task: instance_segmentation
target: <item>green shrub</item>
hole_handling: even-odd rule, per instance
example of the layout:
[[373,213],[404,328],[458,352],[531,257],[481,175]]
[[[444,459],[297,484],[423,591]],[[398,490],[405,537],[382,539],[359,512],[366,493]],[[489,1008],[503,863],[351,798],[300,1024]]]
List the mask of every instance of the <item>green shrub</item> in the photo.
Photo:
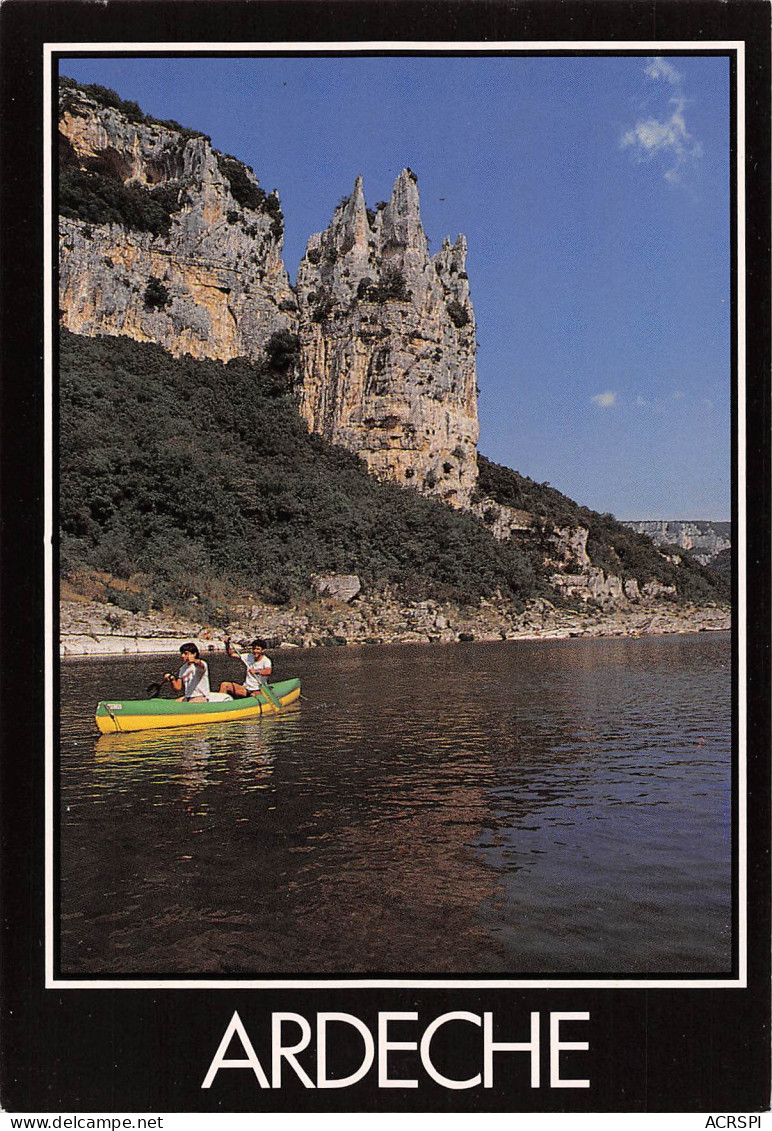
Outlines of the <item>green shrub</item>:
[[147,309],[163,309],[170,301],[170,296],[168,290],[157,277],[151,275],[142,298]]
[[266,199],[266,192],[248,177],[246,166],[235,158],[217,152],[216,158],[220,171],[230,184],[230,190],[233,197],[242,207],[257,210],[263,206]]
[[465,307],[457,300],[453,299],[447,303],[447,310],[451,320],[457,328],[461,328],[469,322],[469,314]]
[[313,309],[311,315],[313,321],[319,323],[327,321],[335,305],[333,299],[330,295],[324,294],[317,297],[316,304]]
[[62,171],[59,184],[59,211],[61,215],[98,224],[115,223],[134,230],[151,232],[156,235],[167,235],[171,226],[171,214],[152,190],[134,183],[124,184],[100,173],[89,172],[79,169]]
[[[105,593],[105,600],[118,607],[132,613],[148,612],[149,608],[149,601],[147,596],[107,586]],[[107,620],[115,627],[121,627],[124,619],[115,614],[109,614]]]
[[382,274],[380,282],[373,284],[369,278],[362,279],[358,285],[357,294],[357,299],[371,302],[383,303],[393,301],[409,301],[413,293],[407,289],[403,272],[397,268],[386,268]]
[[147,190],[152,201],[165,211],[170,216],[181,209],[181,199],[185,186],[181,181],[171,180],[153,186]]
[[263,206],[263,210],[272,218],[271,230],[274,238],[277,242],[282,238],[284,227],[284,219],[278,195],[274,192],[266,196]]
[[265,351],[270,369],[279,374],[286,374],[297,367],[301,357],[300,339],[298,335],[286,329],[282,329],[273,333],[266,344]]

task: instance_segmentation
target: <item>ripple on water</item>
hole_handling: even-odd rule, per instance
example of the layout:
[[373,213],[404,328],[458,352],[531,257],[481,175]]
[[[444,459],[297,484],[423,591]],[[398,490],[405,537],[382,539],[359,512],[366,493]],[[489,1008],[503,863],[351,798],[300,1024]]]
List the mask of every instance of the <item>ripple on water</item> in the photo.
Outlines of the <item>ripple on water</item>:
[[[391,973],[719,973],[729,969],[731,946],[729,642],[727,636],[631,640],[571,641],[470,646],[326,649],[280,656],[281,675],[300,674],[306,702],[278,717],[186,731],[96,737],[92,710],[99,697],[135,698],[166,661],[141,657],[64,662],[61,677],[61,953],[64,972]],[[220,656],[210,658],[213,681],[228,677],[230,668]]]

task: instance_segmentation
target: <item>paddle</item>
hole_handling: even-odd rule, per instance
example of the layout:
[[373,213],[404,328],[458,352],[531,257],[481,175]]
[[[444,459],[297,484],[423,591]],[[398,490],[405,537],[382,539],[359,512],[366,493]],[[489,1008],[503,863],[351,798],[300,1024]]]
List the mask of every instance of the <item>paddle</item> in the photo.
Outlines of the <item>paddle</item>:
[[262,693],[264,693],[267,699],[274,705],[277,710],[281,710],[282,704],[268,684],[263,684],[260,689]]
[[161,682],[154,682],[149,684],[146,689],[146,695],[150,698],[154,698],[158,696],[164,684],[168,681],[168,677],[164,676]]

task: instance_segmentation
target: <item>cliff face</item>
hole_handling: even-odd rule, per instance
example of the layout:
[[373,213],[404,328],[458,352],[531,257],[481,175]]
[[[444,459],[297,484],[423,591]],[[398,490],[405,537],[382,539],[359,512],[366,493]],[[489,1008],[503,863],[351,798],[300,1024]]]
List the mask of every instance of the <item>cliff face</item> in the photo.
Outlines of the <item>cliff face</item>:
[[138,108],[99,88],[80,88],[66,81],[60,89],[60,307],[63,326],[80,335],[123,335],[160,344],[173,354],[227,360],[238,355],[258,359],[272,333],[283,328],[300,335],[299,408],[310,429],[357,453],[372,472],[466,508],[477,477],[476,444],[478,436],[474,318],[465,268],[466,246],[463,236],[431,258],[421,221],[416,177],[407,169],[398,176],[390,201],[377,214],[367,210],[360,178],[325,232],[311,238],[293,291],[282,261],[282,215],[277,195],[266,195],[251,169],[213,149],[208,138],[171,123],[147,119]]
[[476,446],[478,435],[474,318],[465,268],[466,244],[461,236],[453,246],[446,240],[440,252],[431,259],[420,216],[418,188],[414,174],[403,169],[386,206],[374,214],[366,208],[361,178],[357,178],[352,195],[339,205],[327,230],[311,237],[296,280],[303,359],[299,409],[312,430],[358,453],[373,472],[440,497],[455,506],[468,507],[477,475]]
[[278,197],[265,195],[251,169],[215,151],[207,138],[168,124],[131,120],[121,109],[104,104],[74,86],[60,89],[60,285],[60,304],[63,326],[80,335],[121,334],[160,344],[172,353],[227,360],[235,356],[257,356],[273,331],[290,326],[294,300],[282,259],[282,225]]

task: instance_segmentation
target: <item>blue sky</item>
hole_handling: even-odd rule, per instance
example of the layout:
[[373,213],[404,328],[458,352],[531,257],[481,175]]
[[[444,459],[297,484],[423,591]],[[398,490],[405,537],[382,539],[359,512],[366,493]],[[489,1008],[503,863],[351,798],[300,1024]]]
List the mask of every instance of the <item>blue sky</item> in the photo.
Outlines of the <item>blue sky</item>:
[[623,518],[728,519],[730,515],[730,346],[729,63],[725,57],[406,57],[63,59],[60,73],[109,86],[156,117],[173,119],[211,135],[214,146],[251,164],[265,190],[278,188],[285,217],[285,262],[293,280],[309,235],[327,227],[333,208],[362,174],[368,206],[387,198],[398,173],[407,165],[418,175],[422,217],[432,252],[462,231],[469,241],[468,272],[477,321],[480,451],[491,459],[553,485],[582,504]]

